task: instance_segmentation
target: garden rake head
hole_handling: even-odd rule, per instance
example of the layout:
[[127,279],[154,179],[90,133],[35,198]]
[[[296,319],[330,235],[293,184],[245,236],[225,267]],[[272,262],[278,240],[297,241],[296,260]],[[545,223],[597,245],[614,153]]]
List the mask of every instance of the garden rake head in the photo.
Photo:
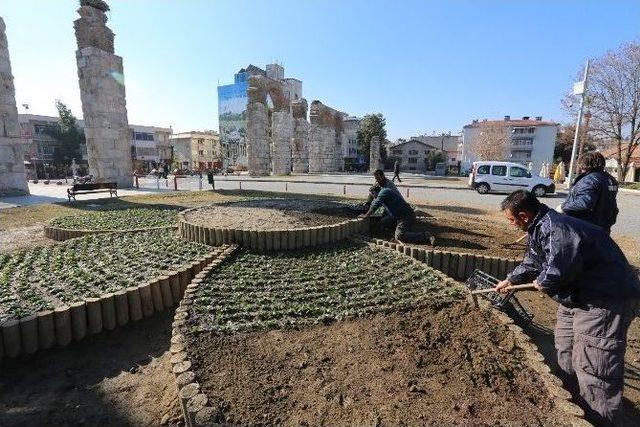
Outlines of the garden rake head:
[[[487,292],[471,294],[477,304],[476,298],[480,296],[487,299],[493,307],[508,314],[515,322],[522,326],[527,326],[532,322],[533,316],[526,311],[515,296],[515,290],[512,290],[506,294],[501,294],[491,291],[499,282],[499,280],[488,274],[480,270],[475,270],[467,280],[466,284],[470,291],[474,291],[487,290]],[[525,287],[530,289],[530,286]]]

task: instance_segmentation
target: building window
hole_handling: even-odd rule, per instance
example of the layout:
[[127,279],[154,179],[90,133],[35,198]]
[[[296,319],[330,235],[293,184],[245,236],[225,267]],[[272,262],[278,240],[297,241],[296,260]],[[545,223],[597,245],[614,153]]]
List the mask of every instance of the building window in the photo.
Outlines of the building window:
[[396,155],[400,155],[401,156],[402,154],[402,150],[400,149],[394,149],[393,151],[392,149],[392,154]]
[[199,156],[204,156],[204,150],[199,150],[198,153]]
[[516,138],[512,140],[512,145],[515,146],[532,146],[533,144],[533,138]]
[[418,150],[409,150],[409,155],[418,155]]
[[154,139],[154,135],[153,133],[143,132],[134,132],[134,138],[135,140],[146,141],[153,141]]
[[417,162],[417,158],[408,158],[408,163],[411,164],[416,164]]

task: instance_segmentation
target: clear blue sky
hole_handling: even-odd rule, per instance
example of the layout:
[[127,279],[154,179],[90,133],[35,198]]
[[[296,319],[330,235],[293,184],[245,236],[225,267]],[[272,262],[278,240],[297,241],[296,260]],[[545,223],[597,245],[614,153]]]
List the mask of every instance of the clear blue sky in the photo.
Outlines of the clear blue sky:
[[[272,0],[110,0],[109,25],[116,34],[116,53],[124,57],[129,123],[174,127],[175,131],[218,128],[216,84],[232,83],[234,72],[250,63],[260,66],[277,60],[285,66],[285,75],[303,80],[303,95],[310,101],[316,99],[355,116],[378,111],[386,115],[389,138],[406,137],[421,132],[458,131],[474,118],[539,115],[559,121],[566,120],[558,102],[588,57],[598,56],[626,41],[640,40],[640,1],[484,1]],[[80,117],[81,111],[75,59],[76,47],[72,21],[77,18],[75,0],[0,0],[0,14],[6,21],[18,104],[30,103],[32,113],[55,115],[54,99],[61,98]]]

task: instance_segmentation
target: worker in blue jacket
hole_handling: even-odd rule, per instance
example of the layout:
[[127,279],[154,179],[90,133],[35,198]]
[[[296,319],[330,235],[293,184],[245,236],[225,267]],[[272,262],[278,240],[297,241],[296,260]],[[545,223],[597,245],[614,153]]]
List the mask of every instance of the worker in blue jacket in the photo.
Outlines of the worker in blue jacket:
[[618,213],[616,198],[618,190],[618,183],[616,179],[605,171],[605,160],[600,152],[588,152],[581,156],[579,162],[580,173],[575,180],[566,199],[560,206],[561,212],[574,217],[579,218],[597,225],[610,232],[612,225],[615,224]]
[[568,388],[578,392],[587,413],[597,425],[614,425],[619,419],[623,390],[624,358],[628,327],[636,314],[640,297],[640,280],[620,249],[604,229],[582,220],[558,213],[539,202],[532,193],[518,189],[502,202],[502,210],[511,224],[528,233],[529,245],[524,260],[497,287],[498,292],[505,292],[508,286],[533,282],[537,289],[548,294],[559,303],[554,336],[560,374]]

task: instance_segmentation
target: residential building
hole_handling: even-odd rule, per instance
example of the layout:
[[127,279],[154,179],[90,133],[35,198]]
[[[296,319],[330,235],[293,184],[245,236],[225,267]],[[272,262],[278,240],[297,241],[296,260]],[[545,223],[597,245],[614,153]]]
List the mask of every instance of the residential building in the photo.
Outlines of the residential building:
[[[640,148],[636,147],[630,158],[628,169],[623,181],[624,182],[640,182]],[[602,150],[601,154],[605,157],[606,163],[606,168],[613,176],[617,178],[619,165],[617,159],[618,149],[617,144],[613,146],[609,143],[609,148]],[[623,154],[623,160],[624,158],[624,154],[628,148],[628,143],[622,143],[621,147]]]
[[475,120],[463,127],[462,138],[462,160],[461,165],[462,171],[467,172],[471,169],[473,162],[479,159],[473,148],[483,129],[490,126],[503,128],[507,136],[509,145],[506,149],[506,158],[493,160],[506,160],[520,163],[529,167],[535,171],[539,171],[544,163],[550,164],[553,160],[553,155],[559,124],[552,121],[544,121],[540,115],[532,120],[529,116],[525,116],[520,119],[513,119],[509,116],[504,116],[504,120]]
[[302,99],[302,81],[297,79],[284,77],[284,68],[278,64],[268,64],[264,69],[251,65],[238,71],[234,76],[234,84],[219,85],[217,89],[218,93],[219,134],[224,166],[228,167],[237,165],[248,166],[246,146],[246,111],[248,100],[247,92],[249,76],[260,75],[268,77],[281,83],[285,94],[291,100]]
[[345,116],[343,121],[344,125],[344,142],[343,144],[344,170],[348,171],[350,170],[354,170],[360,165],[365,164],[364,157],[358,148],[357,141],[357,134],[360,127],[360,120],[358,117],[350,116]]
[[203,170],[215,168],[219,169],[223,167],[223,159],[219,135],[214,131],[206,130],[208,131],[194,131],[178,133],[171,136],[171,145],[173,149],[173,167],[178,169]]
[[[169,138],[173,130],[169,128],[130,124],[129,128],[131,132],[131,154],[134,170],[148,171],[160,163],[171,163],[171,148]],[[61,144],[50,135],[50,131],[59,125],[59,117],[28,114],[19,114],[18,118],[21,127],[22,137],[28,141],[25,160],[35,164],[51,164],[53,160],[53,152]],[[87,165],[86,146],[81,146],[81,158],[75,160],[78,165]],[[84,121],[79,119],[77,123],[80,128],[84,128]]]
[[457,174],[459,170],[461,162],[462,142],[462,136],[448,133],[447,134],[433,135],[421,135],[410,138],[421,141],[429,145],[438,148],[445,154],[447,170],[453,174]]
[[388,162],[392,163],[399,159],[402,172],[421,173],[426,173],[428,169],[428,160],[430,153],[440,150],[439,149],[424,142],[417,139],[411,139],[407,141],[401,140],[387,147],[387,154]]

